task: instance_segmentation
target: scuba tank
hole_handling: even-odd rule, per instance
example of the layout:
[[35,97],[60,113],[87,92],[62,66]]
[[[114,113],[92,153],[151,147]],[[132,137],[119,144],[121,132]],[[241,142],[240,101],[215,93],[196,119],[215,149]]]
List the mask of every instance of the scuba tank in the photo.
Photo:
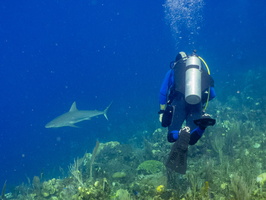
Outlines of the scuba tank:
[[185,77],[185,99],[188,104],[197,104],[201,102],[201,91],[202,93],[201,84],[201,62],[199,58],[194,54],[188,58],[186,62]]

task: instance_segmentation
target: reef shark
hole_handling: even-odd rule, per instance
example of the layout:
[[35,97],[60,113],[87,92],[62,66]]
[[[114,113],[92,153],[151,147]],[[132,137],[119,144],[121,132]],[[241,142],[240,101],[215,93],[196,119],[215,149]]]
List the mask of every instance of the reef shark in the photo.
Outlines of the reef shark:
[[78,126],[74,125],[77,123],[85,120],[89,120],[93,117],[99,116],[100,115],[104,115],[108,121],[107,112],[112,103],[110,103],[108,107],[104,110],[103,111],[93,110],[78,110],[76,106],[76,102],[73,102],[73,103],[69,111],[57,117],[45,125],[45,128],[56,128],[69,126],[78,128]]

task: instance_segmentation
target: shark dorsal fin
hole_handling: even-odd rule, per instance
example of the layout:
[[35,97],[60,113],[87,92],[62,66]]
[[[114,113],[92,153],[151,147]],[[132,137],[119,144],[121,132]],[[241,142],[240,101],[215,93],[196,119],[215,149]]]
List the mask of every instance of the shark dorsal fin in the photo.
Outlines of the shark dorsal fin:
[[76,107],[76,102],[73,102],[73,103],[69,111],[69,112],[73,112],[78,110]]

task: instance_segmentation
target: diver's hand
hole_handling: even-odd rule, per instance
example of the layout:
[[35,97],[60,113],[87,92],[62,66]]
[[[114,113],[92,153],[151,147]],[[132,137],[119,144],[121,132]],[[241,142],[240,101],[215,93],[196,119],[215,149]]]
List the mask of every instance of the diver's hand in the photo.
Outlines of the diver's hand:
[[164,115],[164,110],[161,110],[158,112],[159,116],[159,122],[162,123],[163,113]]
[[162,122],[163,114],[166,108],[166,104],[160,104],[160,111],[158,112],[159,116],[159,120],[161,124]]
[[163,114],[159,114],[159,122],[162,123]]

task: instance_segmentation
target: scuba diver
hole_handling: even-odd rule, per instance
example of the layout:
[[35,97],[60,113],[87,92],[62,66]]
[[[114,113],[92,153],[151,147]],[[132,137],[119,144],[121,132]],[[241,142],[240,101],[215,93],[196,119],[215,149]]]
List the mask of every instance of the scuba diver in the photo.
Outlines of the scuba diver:
[[[174,143],[172,147],[171,151],[165,164],[168,169],[175,171],[181,174],[185,174],[187,167],[187,157],[188,145],[194,145],[202,136],[206,128],[215,124],[216,120],[209,115],[204,113],[209,101],[213,99],[216,96],[214,88],[214,82],[210,74],[209,68],[206,63],[201,57],[197,55],[195,49],[190,57],[184,52],[179,52],[176,57],[175,61],[171,62],[170,69],[167,73],[163,81],[160,91],[160,97],[159,102],[160,104],[159,119],[163,127],[168,127],[168,133],[167,138],[169,142]],[[186,126],[182,128],[183,121],[186,121]],[[206,69],[202,68],[202,63],[204,64]]]

